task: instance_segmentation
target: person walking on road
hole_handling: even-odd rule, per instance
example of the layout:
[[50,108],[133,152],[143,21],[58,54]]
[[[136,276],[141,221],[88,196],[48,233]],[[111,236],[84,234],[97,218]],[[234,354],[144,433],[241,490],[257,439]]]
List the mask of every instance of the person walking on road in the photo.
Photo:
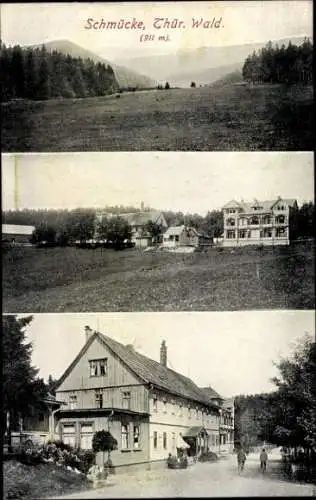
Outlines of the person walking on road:
[[263,448],[260,454],[260,468],[263,474],[264,472],[265,474],[267,464],[268,456],[266,450],[265,452],[265,448]]
[[244,467],[246,459],[246,455],[243,449],[241,447],[238,451],[237,456],[238,467],[238,471],[241,472],[244,470]]

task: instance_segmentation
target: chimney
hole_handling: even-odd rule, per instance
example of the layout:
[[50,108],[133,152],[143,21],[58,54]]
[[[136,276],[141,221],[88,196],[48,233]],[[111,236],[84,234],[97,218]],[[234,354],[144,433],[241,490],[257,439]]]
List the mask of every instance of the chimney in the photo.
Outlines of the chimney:
[[94,332],[93,331],[89,326],[85,326],[85,340],[87,343],[89,339],[90,339]]
[[165,340],[163,340],[161,344],[160,353],[160,364],[161,364],[166,367],[167,367],[167,349]]

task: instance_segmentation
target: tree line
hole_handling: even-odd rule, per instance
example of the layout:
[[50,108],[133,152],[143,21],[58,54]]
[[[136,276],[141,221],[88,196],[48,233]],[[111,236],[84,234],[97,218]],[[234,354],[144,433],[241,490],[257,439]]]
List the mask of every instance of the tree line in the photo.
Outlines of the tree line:
[[84,59],[62,54],[58,51],[48,52],[44,45],[40,48],[24,48],[18,45],[9,48],[1,41],[1,52],[0,56],[2,97],[3,101],[7,101],[18,98],[36,100],[45,100],[53,98],[79,98],[93,96],[103,96],[118,91],[119,86],[111,66],[99,62],[95,63],[90,59]]
[[271,41],[262,49],[257,52],[255,51],[246,58],[242,70],[243,79],[248,82],[254,84],[271,83],[275,83],[296,84],[294,83],[308,84],[312,84],[313,68],[313,44],[307,37],[302,44],[298,46],[289,42],[287,48],[283,43],[280,48],[277,44],[274,47]]
[[242,395],[235,398],[235,439],[238,446],[243,446],[246,450],[265,441],[279,446],[296,449],[301,447],[305,450],[316,449],[316,395],[315,391],[316,351],[315,342],[306,334],[295,348],[293,353],[287,358],[282,358],[280,362],[276,364],[280,375],[272,379],[277,389],[270,394]]
[[[96,210],[91,208],[79,208],[71,210],[65,209],[29,209],[4,211],[2,215],[2,223],[8,224],[29,225],[36,227],[32,240],[34,244],[42,241],[63,246],[75,241],[84,242],[91,239],[108,240],[114,242],[116,246],[131,238],[132,228],[121,214],[140,212],[143,211],[132,206],[106,206],[102,211],[103,217],[98,219]],[[205,215],[168,211],[163,212],[164,216],[169,227],[183,225],[194,228],[199,232],[210,238],[219,238],[223,233],[223,215],[221,210],[212,210]],[[290,234],[292,239],[300,239],[313,238],[314,234],[315,214],[315,205],[311,202],[302,205],[293,215],[290,222]],[[144,232],[152,237],[154,241],[159,242],[164,229],[150,220],[144,227]],[[145,211],[154,210],[148,207]]]
[[[123,242],[131,238],[131,227],[121,214],[142,211],[130,206],[110,206],[102,210],[103,216],[98,218],[96,209],[80,208],[71,210],[63,209],[38,209],[9,210],[2,213],[2,223],[8,224],[29,225],[36,227],[32,239],[33,244],[45,241],[49,244],[55,244],[64,246],[76,241],[84,242],[91,239],[108,240],[113,242],[114,246],[118,246]],[[187,214],[170,211],[163,212],[168,226],[176,226],[184,224],[194,228],[210,237],[217,237],[221,235],[223,230],[223,217],[221,211],[210,211],[205,217],[198,214]],[[149,234],[158,243],[161,238],[163,228],[151,221],[144,225],[144,233]],[[152,210],[147,207],[147,211]]]
[[10,439],[11,431],[15,431],[19,430],[19,419],[33,414],[34,409],[41,412],[45,408],[43,400],[47,397],[50,392],[54,393],[55,382],[51,376],[49,378],[47,382],[38,376],[38,370],[31,364],[32,346],[31,342],[27,342],[26,331],[33,319],[31,316],[20,318],[8,315],[2,318],[2,385],[2,428],[5,435]]

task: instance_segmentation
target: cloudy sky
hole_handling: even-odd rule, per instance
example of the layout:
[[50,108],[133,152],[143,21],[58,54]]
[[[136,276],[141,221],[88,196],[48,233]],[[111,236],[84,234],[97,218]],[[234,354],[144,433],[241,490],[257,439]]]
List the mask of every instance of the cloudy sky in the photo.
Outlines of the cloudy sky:
[[[157,2],[125,3],[77,3],[73,2],[54,4],[44,3],[40,5],[36,4],[1,4],[1,39],[11,45],[17,43],[22,45],[39,44],[58,39],[68,39],[111,60],[122,57],[166,53],[206,46],[231,45],[266,41],[288,37],[305,35],[312,36],[313,27],[312,1],[297,0],[283,1],[269,1],[206,2],[175,2],[161,3]],[[146,29],[143,33],[151,34],[156,31],[151,28],[155,17],[184,20],[186,29],[168,30],[171,40],[167,42],[140,43],[140,32],[129,30],[109,30],[97,31],[84,29],[88,19],[112,21],[129,20],[134,17],[144,22]],[[199,20],[202,16],[205,21],[222,17],[222,28],[217,30],[211,29],[191,29],[192,17]],[[159,29],[160,35],[168,32]]]
[[133,343],[136,350],[158,361],[161,341],[165,338],[168,349],[168,366],[173,369],[192,379],[200,386],[212,385],[218,392],[227,397],[241,393],[248,394],[274,390],[274,386],[268,381],[278,373],[273,363],[290,353],[297,340],[307,333],[312,335],[315,330],[315,319],[313,311],[248,311],[246,312],[223,312],[145,313],[115,313],[43,314],[33,315],[33,321],[27,331],[27,339],[33,343],[33,364],[40,369],[39,375],[47,379],[50,373],[55,378],[59,378],[81,349],[85,343],[84,326],[89,325],[93,330],[97,330],[125,344]]
[[18,202],[18,208],[54,208],[103,207],[107,205],[131,205],[139,207],[142,201],[149,207],[166,210],[180,210],[184,212],[195,212],[204,215],[208,210],[220,208],[231,199],[274,199],[279,195],[285,198],[296,198],[299,204],[314,200],[314,172],[313,153],[306,152],[290,153],[224,153],[166,152],[108,153],[9,154],[2,156],[2,197],[3,209],[13,209]]

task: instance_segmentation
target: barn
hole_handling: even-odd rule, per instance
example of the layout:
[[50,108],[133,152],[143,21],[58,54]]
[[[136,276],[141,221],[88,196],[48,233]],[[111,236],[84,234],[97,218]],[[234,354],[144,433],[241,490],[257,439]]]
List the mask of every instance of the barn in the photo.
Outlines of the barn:
[[25,246],[31,245],[31,240],[32,234],[35,229],[34,226],[25,225],[7,224],[2,224],[2,242],[7,243]]

